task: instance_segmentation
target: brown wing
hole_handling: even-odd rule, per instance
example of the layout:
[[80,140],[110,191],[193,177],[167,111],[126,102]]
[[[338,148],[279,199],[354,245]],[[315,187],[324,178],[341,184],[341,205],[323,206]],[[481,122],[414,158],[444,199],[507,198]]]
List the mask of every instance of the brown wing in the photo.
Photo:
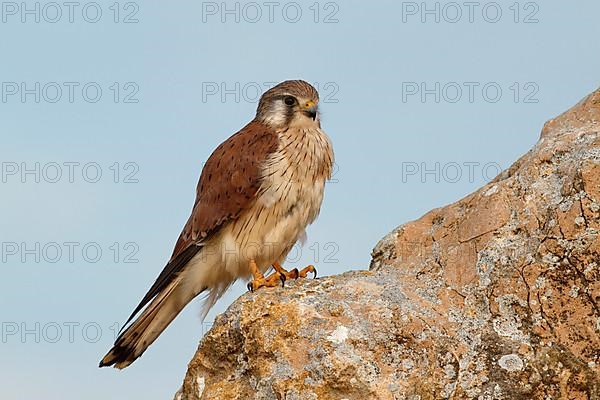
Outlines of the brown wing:
[[238,217],[241,211],[251,206],[259,189],[261,182],[261,166],[268,156],[278,148],[278,134],[267,126],[257,121],[252,121],[240,131],[232,136],[215,149],[204,166],[197,188],[197,195],[192,212],[176,244],[172,257],[128,320],[125,325],[153,298],[174,279],[200,249],[204,240],[215,233],[227,222]]

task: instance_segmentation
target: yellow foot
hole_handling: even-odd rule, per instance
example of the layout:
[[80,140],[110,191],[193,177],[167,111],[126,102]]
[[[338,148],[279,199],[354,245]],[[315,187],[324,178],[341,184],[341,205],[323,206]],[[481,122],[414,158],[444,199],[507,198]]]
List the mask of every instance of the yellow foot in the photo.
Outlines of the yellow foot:
[[298,277],[302,278],[306,278],[309,272],[313,274],[313,278],[314,280],[317,276],[317,272],[316,268],[312,265],[309,265],[303,269],[299,272]]
[[259,270],[254,260],[250,260],[249,268],[253,276],[253,280],[248,283],[247,287],[249,291],[253,292],[261,287],[277,287],[280,281],[283,287],[287,279],[291,279],[306,278],[309,273],[313,273],[313,278],[316,278],[317,272],[313,265],[309,265],[300,271],[296,268],[290,271],[285,270],[278,262],[273,263],[273,267],[275,270],[272,274],[265,278],[263,274]]
[[264,276],[258,268],[254,260],[251,260],[249,264],[249,269],[253,276],[253,280],[249,282],[247,286],[248,290],[252,292],[263,286],[270,287],[277,286],[280,281],[283,287],[286,277],[282,274],[276,271],[272,274],[265,278]]
[[272,273],[272,274],[265,278],[264,276],[255,277],[252,281],[250,281],[247,285],[248,290],[252,292],[262,287],[273,287],[277,286],[281,283],[282,286],[284,286],[286,277],[276,271]]
[[283,268],[279,262],[273,263],[273,268],[279,273],[285,276],[286,279],[291,279],[306,278],[309,272],[314,274],[313,278],[316,278],[317,273],[315,268],[312,264],[306,267],[299,272],[297,268],[291,269],[293,270],[288,271]]

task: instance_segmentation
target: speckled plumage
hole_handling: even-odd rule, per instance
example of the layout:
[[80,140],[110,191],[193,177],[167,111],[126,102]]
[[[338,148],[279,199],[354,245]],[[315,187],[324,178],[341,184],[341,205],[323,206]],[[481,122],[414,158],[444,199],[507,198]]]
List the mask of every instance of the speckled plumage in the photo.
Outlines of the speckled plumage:
[[259,269],[264,272],[276,262],[282,263],[294,244],[304,236],[305,227],[319,215],[326,180],[332,176],[333,152],[329,138],[321,129],[317,111],[318,93],[311,85],[303,81],[286,81],[264,93],[259,103],[256,118],[240,131],[221,144],[211,155],[202,172],[192,213],[177,242],[171,259],[133,313],[129,320],[145,307],[141,315],[119,336],[114,346],[101,362],[101,366],[110,365],[123,369],[141,355],[189,301],[202,292],[208,293],[202,312],[203,318],[210,308],[236,279],[249,277],[249,260],[254,260]]

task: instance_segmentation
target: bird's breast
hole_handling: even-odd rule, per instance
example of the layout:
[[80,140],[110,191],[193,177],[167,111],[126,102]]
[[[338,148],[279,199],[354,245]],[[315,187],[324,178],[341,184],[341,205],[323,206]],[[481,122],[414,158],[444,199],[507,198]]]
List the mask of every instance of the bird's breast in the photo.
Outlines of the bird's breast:
[[278,150],[271,154],[263,165],[261,184],[255,204],[240,216],[230,228],[227,238],[238,250],[243,265],[250,258],[255,259],[261,269],[267,269],[273,261],[282,261],[295,243],[303,236],[306,226],[314,221],[319,213],[323,198],[325,182],[331,175],[333,156],[329,139],[322,131],[315,129],[281,133]]
[[280,215],[285,214],[293,214],[303,211],[306,215],[305,225],[313,221],[318,213],[322,201],[325,181],[331,176],[333,160],[333,155],[330,142],[326,134],[319,129],[297,129],[283,132],[279,134],[279,149],[271,155],[263,167],[263,177],[259,200],[266,208],[277,207]]

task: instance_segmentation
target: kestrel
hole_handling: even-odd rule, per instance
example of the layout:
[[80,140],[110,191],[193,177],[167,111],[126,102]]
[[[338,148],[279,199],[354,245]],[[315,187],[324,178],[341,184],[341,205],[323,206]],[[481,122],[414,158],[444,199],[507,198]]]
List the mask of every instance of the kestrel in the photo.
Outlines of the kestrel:
[[[323,198],[325,182],[332,176],[333,152],[330,140],[321,128],[318,107],[319,98],[317,90],[302,79],[283,82],[265,92],[260,99],[254,120],[224,142],[211,154],[202,171],[192,212],[177,241],[170,260],[129,318],[125,326],[143,309],[140,315],[117,338],[113,347],[100,362],[100,366],[114,366],[120,369],[127,367],[143,353],[188,303],[201,293],[207,294],[202,309],[202,318],[231,285],[239,278],[251,279],[248,285],[249,290],[278,285],[290,278],[306,277],[309,272],[317,273],[313,266],[287,271],[281,265],[296,242],[304,237],[305,228],[318,217]],[[267,277],[263,276],[272,266],[275,271]]]

